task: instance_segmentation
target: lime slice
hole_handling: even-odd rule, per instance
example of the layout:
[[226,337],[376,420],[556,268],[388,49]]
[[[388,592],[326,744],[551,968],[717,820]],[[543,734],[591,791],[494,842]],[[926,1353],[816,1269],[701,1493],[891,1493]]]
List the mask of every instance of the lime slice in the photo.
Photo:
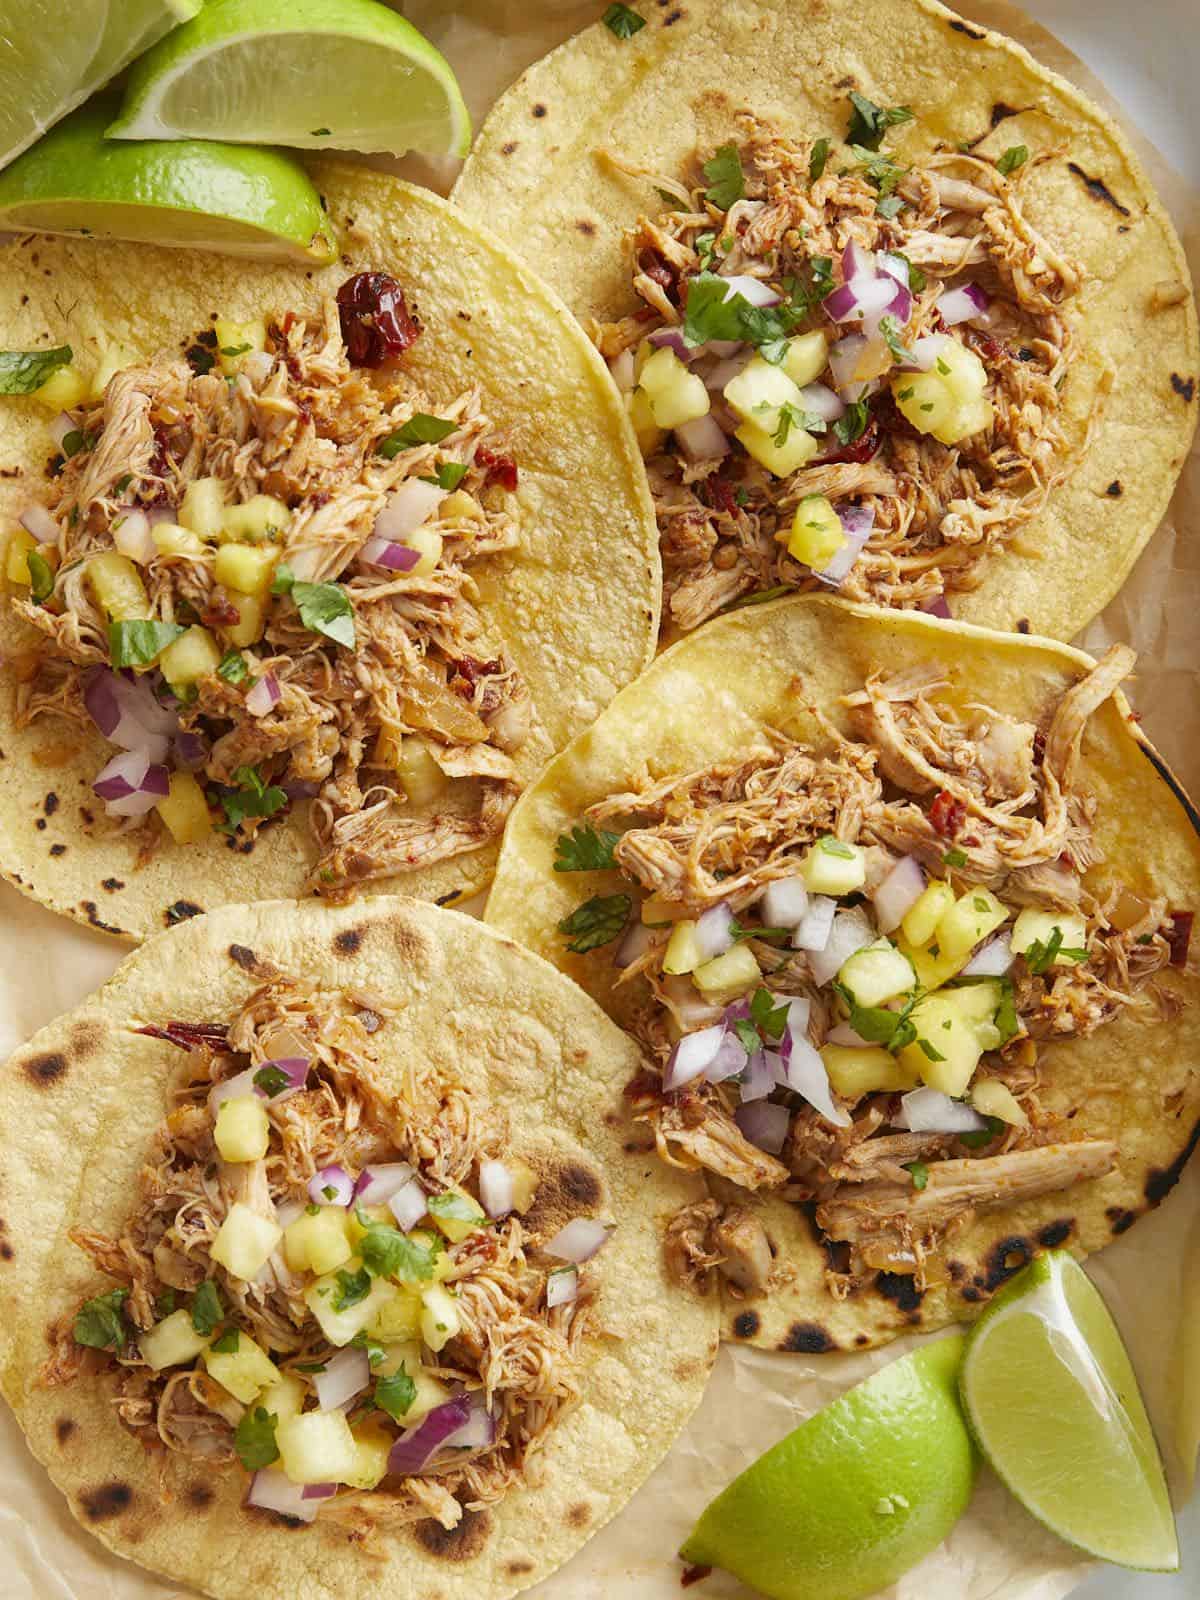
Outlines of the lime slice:
[[893,1582],[940,1543],[969,1504],[979,1463],[959,1406],[955,1384],[965,1339],[952,1335],[893,1362],[813,1416],[747,1469],[706,1509],[680,1553],[687,1563],[721,1567],[775,1600],[860,1600]]
[[971,1333],[960,1379],[962,1397],[972,1429],[995,1471],[1021,1503],[1054,1533],[1096,1557],[1125,1567],[1172,1572],[1180,1565],[1177,1538],[1160,1458],[1127,1352],[1100,1295],[1074,1259],[1061,1251],[1037,1257],[997,1298]]
[[336,258],[336,240],[316,189],[301,164],[283,152],[201,141],[159,141],[129,144],[106,141],[103,135],[114,105],[101,99],[88,104],[61,122],[0,175],[0,231],[64,233],[215,250],[232,254],[326,264]]
[[75,6],[65,20],[61,0],[22,0],[22,4],[8,7],[0,43],[0,168],[33,143],[41,134],[176,25],[198,12],[201,0],[91,0],[87,6]]
[[335,147],[400,155],[411,149],[430,155],[465,155],[470,143],[470,117],[449,64],[410,23],[374,0],[210,0],[201,13],[141,59],[131,74],[122,111],[108,132],[115,139],[148,139],[194,137],[317,148]]

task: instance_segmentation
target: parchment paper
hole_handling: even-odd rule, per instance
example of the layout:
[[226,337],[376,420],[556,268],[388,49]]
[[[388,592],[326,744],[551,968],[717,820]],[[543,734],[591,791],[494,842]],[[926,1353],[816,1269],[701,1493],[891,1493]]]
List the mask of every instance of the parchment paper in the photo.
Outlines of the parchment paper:
[[[801,1358],[725,1348],[702,1406],[663,1466],[623,1512],[563,1569],[533,1592],[547,1600],[668,1600],[679,1595],[681,1569],[672,1555],[705,1503],[736,1473],[813,1411],[912,1344],[905,1341],[866,1356]],[[1195,1164],[1160,1210],[1089,1264],[1130,1346],[1165,1457],[1177,1505],[1186,1499],[1200,1431],[1200,1168]],[[1079,642],[1094,650],[1121,636],[1135,644],[1141,659],[1133,696],[1149,733],[1192,791],[1200,791],[1200,702],[1197,698],[1197,644],[1200,639],[1200,540],[1181,536],[1200,522],[1200,450],[1195,450],[1166,522],[1143,555],[1123,593]],[[11,1600],[165,1600],[185,1593],[108,1554],[81,1531],[28,1452],[9,1413],[0,1408],[0,1591]],[[1042,1530],[985,1471],[974,1502],[944,1545],[879,1600],[1059,1600],[1088,1574],[1086,1560]],[[601,13],[603,0],[408,0],[397,5],[451,57],[477,123],[500,91],[529,63]],[[121,959],[122,948],[49,914],[0,885],[0,1056],[102,982]],[[966,17],[1003,30],[1115,111],[1109,94],[1065,47],[1005,0],[973,0],[956,8]],[[1186,241],[1194,277],[1200,280],[1200,206],[1159,154],[1133,136]],[[401,170],[444,191],[453,180],[456,164],[408,161]],[[688,1593],[702,1600],[734,1600],[748,1591],[719,1573]],[[1185,26],[1189,6],[1159,3],[1141,8],[1144,27],[1168,26],[1168,10]],[[1195,1592],[1195,1573],[1167,1587],[1181,1595]]]

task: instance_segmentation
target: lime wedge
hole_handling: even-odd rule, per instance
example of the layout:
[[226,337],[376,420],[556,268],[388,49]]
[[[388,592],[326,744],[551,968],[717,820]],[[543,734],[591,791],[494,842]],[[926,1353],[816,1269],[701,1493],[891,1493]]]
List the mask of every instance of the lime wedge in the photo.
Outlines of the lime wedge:
[[91,0],[87,5],[73,7],[67,20],[60,0],[21,0],[21,4],[7,7],[0,45],[0,167],[5,165],[60,119],[176,25],[198,12],[201,0]]
[[114,105],[101,99],[88,104],[61,122],[0,175],[0,231],[64,233],[215,250],[231,254],[325,264],[336,258],[336,240],[316,189],[301,164],[283,152],[201,141],[159,141],[130,144],[106,141],[103,134]]
[[971,1333],[959,1383],[971,1427],[995,1471],[1021,1503],[1055,1534],[1099,1559],[1142,1570],[1175,1571],[1179,1564],[1177,1537],[1160,1458],[1127,1352],[1100,1295],[1074,1259],[1061,1251],[1039,1256],[999,1295]]
[[430,155],[465,155],[470,141],[469,116],[449,63],[409,23],[376,0],[210,0],[201,13],[141,59],[132,72],[121,112],[108,134],[120,139],[201,138],[400,154],[412,149]]
[[896,1580],[941,1542],[967,1507],[974,1485],[978,1460],[958,1402],[956,1383],[965,1340],[956,1334],[896,1360],[810,1418],[748,1468],[708,1506],[680,1552],[686,1562],[725,1569],[774,1600],[861,1600]]

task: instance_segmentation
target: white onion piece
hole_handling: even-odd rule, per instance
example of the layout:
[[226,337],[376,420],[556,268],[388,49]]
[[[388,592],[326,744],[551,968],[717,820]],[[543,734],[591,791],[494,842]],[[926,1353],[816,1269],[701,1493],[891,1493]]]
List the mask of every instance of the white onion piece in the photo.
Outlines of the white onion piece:
[[421,1184],[414,1178],[390,1196],[386,1202],[401,1230],[408,1233],[422,1221],[428,1210],[428,1201],[426,1193]]
[[806,1036],[811,1014],[811,1001],[807,998],[791,998],[787,1003],[787,1013],[785,1028],[797,1037]]
[[790,1124],[790,1113],[787,1107],[767,1100],[763,1100],[739,1106],[735,1112],[735,1121],[747,1140],[754,1145],[770,1154],[779,1155],[783,1148]]
[[935,302],[935,307],[946,327],[980,318],[988,309],[988,297],[976,284],[968,284],[944,291]]
[[823,950],[809,952],[810,969],[817,985],[822,986],[830,981],[849,957],[875,940],[876,932],[866,914],[860,907],[838,910],[834,917],[828,941]]
[[721,1018],[721,1008],[699,994],[687,976],[671,976],[664,980],[663,987],[670,1004],[670,1008],[680,1028],[689,1033]]
[[315,1519],[319,1506],[318,1499],[305,1497],[305,1486],[293,1483],[282,1471],[272,1468],[256,1471],[247,1495],[247,1504],[297,1520],[311,1522]]
[[579,1272],[577,1267],[573,1265],[553,1270],[548,1276],[546,1288],[546,1304],[548,1309],[552,1309],[556,1306],[573,1302],[577,1298],[579,1283]]
[[249,1067],[233,1077],[215,1084],[208,1095],[207,1104],[210,1115],[215,1118],[220,1106],[226,1099],[249,1096],[265,1100],[264,1092],[254,1083],[254,1076],[258,1068]]
[[870,1046],[872,1042],[857,1033],[848,1023],[842,1022],[832,1027],[826,1037],[826,1043],[860,1048]]
[[782,298],[781,294],[761,279],[746,274],[729,277],[727,281],[729,286],[725,299],[730,299],[733,294],[739,294],[752,305],[758,307],[767,307],[777,305]]
[[845,403],[838,394],[823,383],[815,382],[803,387],[800,392],[804,410],[829,422],[838,420],[844,415],[846,408]]
[[545,1253],[565,1261],[580,1264],[592,1258],[608,1241],[613,1226],[593,1219],[578,1217],[566,1224],[544,1247]]
[[151,762],[144,750],[119,750],[100,771],[93,782],[93,790],[105,803],[106,812],[111,816],[138,817],[146,815],[169,791],[169,775],[167,767]]
[[502,1162],[492,1159],[480,1163],[478,1185],[480,1202],[488,1216],[495,1219],[505,1217],[513,1211],[515,1202],[515,1187],[512,1173]]
[[790,1048],[784,1059],[786,1086],[793,1092],[799,1095],[824,1118],[836,1126],[843,1127],[850,1125],[851,1117],[834,1102],[827,1071],[819,1053],[803,1034],[794,1033],[789,1025],[788,1033]]
[[347,1208],[353,1200],[354,1181],[340,1164],[333,1164],[322,1168],[308,1181],[307,1190],[311,1202],[321,1206],[334,1205]]
[[315,1375],[314,1384],[320,1409],[324,1411],[334,1411],[340,1409],[366,1389],[370,1382],[370,1368],[366,1349],[347,1347],[341,1349],[326,1361],[325,1370]]
[[441,1449],[478,1449],[492,1444],[495,1439],[495,1420],[487,1410],[482,1395],[477,1392],[470,1396],[470,1413],[467,1421],[442,1441]]
[[890,276],[905,288],[909,287],[909,272],[907,262],[898,255],[887,252],[880,252],[877,256],[877,264],[879,269]]
[[435,484],[429,484],[417,477],[403,482],[392,493],[376,518],[372,537],[389,542],[402,542],[410,534],[427,521],[448,493]]
[[920,1087],[901,1096],[901,1108],[895,1124],[914,1132],[938,1132],[953,1133],[981,1131],[988,1126],[987,1121],[967,1105],[929,1087]]
[[740,1099],[743,1104],[764,1098],[769,1095],[776,1082],[775,1072],[764,1050],[760,1049],[750,1054],[747,1058],[740,1090]]
[[889,933],[899,926],[904,917],[925,890],[925,877],[923,869],[915,857],[907,855],[899,860],[871,893],[880,932]]
[[267,351],[251,351],[242,358],[239,376],[244,376],[260,386],[266,383],[274,369],[275,357]]
[[114,529],[112,535],[115,548],[122,554],[139,565],[147,566],[158,556],[158,549],[153,538],[151,524],[145,512],[136,508],[124,514]]
[[822,306],[834,322],[862,322],[869,318],[876,317],[888,309],[897,293],[895,283],[885,276],[870,278],[856,278],[826,297]]
[[56,447],[61,450],[67,436],[78,429],[78,425],[68,412],[63,411],[54,418],[48,426],[50,435]]
[[298,1201],[286,1201],[276,1206],[276,1224],[285,1231],[306,1211],[306,1205]]
[[735,1033],[726,1032],[717,1052],[705,1073],[706,1080],[713,1083],[722,1082],[743,1072],[747,1065],[747,1052]]
[[60,537],[60,528],[54,517],[44,505],[35,502],[30,504],[19,516],[20,525],[40,544],[58,544]]
[[267,672],[257,679],[245,698],[246,709],[255,717],[262,717],[268,714],[280,700],[281,692],[278,682],[273,673]]
[[707,1071],[717,1054],[725,1035],[724,1024],[717,1024],[685,1035],[676,1043],[663,1070],[662,1083],[664,1092],[674,1092]]
[[674,430],[675,439],[689,461],[696,462],[718,459],[729,453],[730,445],[716,418],[710,413],[679,425]]
[[901,371],[931,371],[950,337],[945,334],[928,334],[916,340],[911,347],[911,353],[915,359],[911,362],[905,362],[900,365]]
[[414,1168],[408,1163],[392,1163],[372,1164],[363,1169],[355,1185],[354,1198],[364,1205],[380,1205],[386,1203],[415,1176]]
[[772,880],[766,887],[760,899],[760,912],[766,926],[794,928],[802,921],[808,909],[809,895],[799,876]]
[[176,714],[158,703],[146,678],[132,680],[106,668],[95,668],[87,674],[84,684],[84,702],[90,716],[104,736],[123,748],[144,753],[151,762],[161,762],[166,754],[169,738],[178,732],[178,719]]
[[723,901],[704,911],[696,922],[694,937],[696,948],[704,960],[712,959],[727,952],[734,943],[733,928],[734,918],[731,908]]
[[836,508],[846,541],[822,569],[814,569],[814,574],[818,579],[835,587],[841,584],[849,573],[868,539],[873,528],[874,516],[873,508],[845,506]]
[[652,945],[656,931],[639,920],[633,920],[629,924],[614,950],[613,963],[618,969],[624,969],[638,960]]
[[858,279],[868,281],[877,275],[878,265],[875,253],[852,238],[843,249],[841,263],[843,282],[850,283]]
[[962,970],[960,976],[969,977],[1001,977],[1008,973],[1015,958],[1011,949],[1011,936],[1009,932],[1001,932],[980,946]]
[[636,367],[633,349],[626,349],[611,360],[609,364],[612,377],[618,388],[623,392],[631,392],[636,386]]
[[810,898],[808,909],[795,931],[791,942],[793,948],[813,952],[824,951],[828,944],[837,907],[836,901],[831,897],[816,895]]

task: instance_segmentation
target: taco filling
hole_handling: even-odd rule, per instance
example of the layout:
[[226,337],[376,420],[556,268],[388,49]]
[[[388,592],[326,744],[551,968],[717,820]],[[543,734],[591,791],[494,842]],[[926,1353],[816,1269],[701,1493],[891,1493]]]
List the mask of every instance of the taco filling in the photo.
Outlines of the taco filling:
[[735,1191],[772,1191],[811,1210],[828,1255],[828,1288],[842,1298],[884,1271],[924,1283],[926,1256],[977,1215],[1107,1175],[1121,1160],[1116,1142],[1079,1136],[1069,1116],[1049,1112],[1039,1097],[1045,1045],[1087,1036],[1123,1012],[1149,1023],[1174,1015],[1182,1003],[1155,975],[1186,963],[1192,913],[1133,891],[1096,842],[1097,801],[1079,775],[1084,726],[1131,669],[1133,652],[1118,645],[1035,725],[955,696],[936,666],[873,676],[845,699],[849,738],[813,707],[826,736],[815,746],[773,731],[736,761],[666,776],[596,802],[558,848],[557,871],[616,868],[622,887],[587,901],[559,925],[575,952],[608,947],[630,999],[633,1029],[652,1066],[628,1086],[634,1114],[651,1125],[664,1160],[704,1169],[737,1188],[679,1213],[668,1231],[668,1259],[681,1278],[704,1280],[718,1268],[736,1293],[763,1294],[781,1279],[761,1224]]
[[1064,427],[1060,393],[1073,352],[1069,305],[1083,288],[1083,270],[1037,232],[1021,208],[1021,178],[1042,159],[1018,145],[995,160],[948,148],[908,163],[883,149],[888,128],[913,120],[909,108],[880,108],[855,93],[844,145],[825,137],[799,145],[748,114],[739,119],[738,136],[683,179],[654,177],[667,212],[640,220],[632,237],[632,287],[644,308],[592,331],[627,401],[646,459],[659,522],[669,625],[688,631],[730,604],[823,585],[853,599],[950,615],[946,596],[978,585],[984,558],[1014,540],[1083,453]]
[[[309,887],[343,897],[361,882],[425,866],[474,848],[499,833],[518,788],[513,758],[532,726],[529,690],[477,611],[472,563],[519,542],[507,499],[519,476],[474,391],[435,406],[403,369],[402,356],[422,334],[395,279],[367,271],[354,276],[311,317],[280,310],[246,326],[216,321],[185,352],[118,367],[120,351],[103,364],[93,394],[58,417],[46,502],[28,508],[7,552],[10,605],[43,639],[18,661],[20,724],[44,717],[95,726],[118,748],[95,777],[95,794],[122,829],[135,831],[144,857],[166,836],[190,845],[221,831],[243,842],[300,798],[313,800],[308,821],[320,852]],[[412,806],[446,808],[419,819]]]
[[548,1239],[523,1221],[538,1187],[534,1171],[504,1152],[504,1131],[468,1092],[426,1070],[411,1071],[400,1095],[382,1094],[372,1073],[394,1021],[385,1002],[363,992],[313,990],[281,978],[256,991],[229,1025],[175,1022],[140,1029],[190,1051],[189,1072],[149,1151],[130,1217],[118,1238],[77,1226],[69,1236],[111,1281],[56,1327],[41,1382],[104,1384],[122,1424],[148,1448],[248,1476],[246,1503],[304,1521],[341,1519],[348,1532],[428,1518],[453,1528],[466,1510],[496,1502],[521,1478],[559,1420],[580,1399],[580,1356],[598,1286],[596,1256],[612,1225],[578,1215]]

